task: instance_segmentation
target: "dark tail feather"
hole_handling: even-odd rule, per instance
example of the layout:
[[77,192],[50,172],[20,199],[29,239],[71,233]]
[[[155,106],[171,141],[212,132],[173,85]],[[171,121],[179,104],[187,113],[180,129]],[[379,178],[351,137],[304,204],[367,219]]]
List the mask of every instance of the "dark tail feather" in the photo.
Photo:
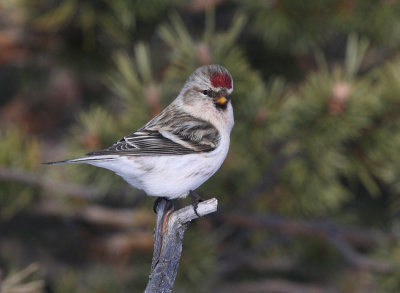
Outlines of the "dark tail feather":
[[40,164],[48,165],[52,165],[65,164],[70,163],[70,160],[64,160],[62,161],[47,162],[43,162]]
[[75,163],[88,163],[98,161],[102,161],[111,160],[115,159],[115,157],[109,156],[88,156],[90,157],[85,157],[74,159],[58,161],[50,162],[44,162],[41,164],[50,165],[66,164]]

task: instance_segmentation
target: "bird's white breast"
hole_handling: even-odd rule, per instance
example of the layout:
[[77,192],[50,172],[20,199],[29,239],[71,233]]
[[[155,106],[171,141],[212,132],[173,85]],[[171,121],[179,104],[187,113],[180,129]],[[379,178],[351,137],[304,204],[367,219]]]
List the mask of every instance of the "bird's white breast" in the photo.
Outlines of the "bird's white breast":
[[197,188],[213,175],[220,167],[225,159],[229,149],[229,135],[223,135],[219,145],[214,151],[203,153],[197,153],[184,155],[144,156],[121,156],[115,157],[115,160],[90,163],[96,166],[106,168],[113,171],[122,177],[133,186],[143,190],[150,196],[174,198],[183,197],[187,196],[188,192]]

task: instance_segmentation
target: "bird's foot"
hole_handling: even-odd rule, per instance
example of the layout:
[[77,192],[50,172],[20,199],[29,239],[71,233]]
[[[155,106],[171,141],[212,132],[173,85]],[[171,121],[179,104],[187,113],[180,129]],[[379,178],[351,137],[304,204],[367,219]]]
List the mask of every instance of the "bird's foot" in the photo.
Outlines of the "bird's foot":
[[192,205],[195,213],[198,217],[202,217],[198,214],[197,210],[198,206],[198,204],[201,202],[205,201],[207,199],[203,197],[196,192],[192,190],[190,190],[189,193],[192,197],[193,198]]
[[173,209],[173,205],[172,201],[164,197],[156,197],[158,198],[154,201],[153,208],[154,213],[157,214],[158,207],[162,200],[165,200],[166,202],[166,204],[165,209],[168,210]]

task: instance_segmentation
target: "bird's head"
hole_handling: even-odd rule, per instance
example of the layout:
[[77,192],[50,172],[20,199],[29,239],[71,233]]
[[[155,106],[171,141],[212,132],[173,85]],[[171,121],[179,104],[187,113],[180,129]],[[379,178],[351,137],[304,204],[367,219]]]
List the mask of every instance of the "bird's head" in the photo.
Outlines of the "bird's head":
[[231,75],[227,69],[219,65],[214,64],[200,67],[189,76],[181,92],[181,97],[186,105],[202,104],[204,110],[209,109],[212,107],[219,111],[225,111],[231,103],[231,95],[233,91],[233,81]]

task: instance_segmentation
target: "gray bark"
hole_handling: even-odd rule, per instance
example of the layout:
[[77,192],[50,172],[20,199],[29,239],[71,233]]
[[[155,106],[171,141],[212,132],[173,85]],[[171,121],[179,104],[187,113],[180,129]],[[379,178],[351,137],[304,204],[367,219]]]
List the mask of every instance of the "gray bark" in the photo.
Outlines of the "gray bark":
[[[155,232],[155,241],[151,271],[148,284],[144,293],[171,293],[174,284],[181,255],[183,238],[186,230],[190,221],[198,218],[194,210],[193,206],[188,206],[176,211],[174,211],[166,200],[162,200],[157,207],[157,220]],[[197,212],[200,216],[204,216],[217,210],[218,200],[214,198],[205,201],[198,204]]]

